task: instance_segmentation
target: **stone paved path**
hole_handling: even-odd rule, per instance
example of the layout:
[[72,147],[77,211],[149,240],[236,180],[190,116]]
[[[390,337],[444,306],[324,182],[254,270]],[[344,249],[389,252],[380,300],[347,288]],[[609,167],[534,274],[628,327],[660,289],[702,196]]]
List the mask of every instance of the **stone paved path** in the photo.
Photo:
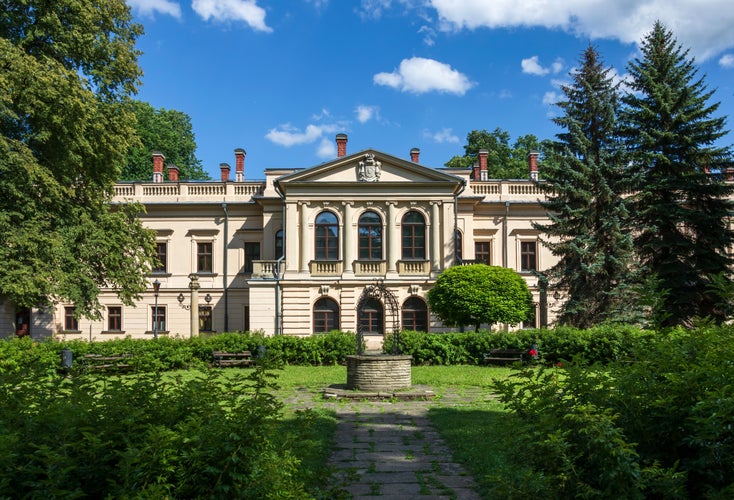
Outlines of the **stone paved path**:
[[355,498],[378,495],[382,498],[434,498],[479,499],[475,483],[462,467],[451,460],[451,453],[431,424],[427,416],[427,411],[430,403],[413,401],[396,403],[384,402],[351,402],[337,406],[336,410],[339,420],[336,436],[336,448],[330,462],[336,471],[335,480],[339,486]]

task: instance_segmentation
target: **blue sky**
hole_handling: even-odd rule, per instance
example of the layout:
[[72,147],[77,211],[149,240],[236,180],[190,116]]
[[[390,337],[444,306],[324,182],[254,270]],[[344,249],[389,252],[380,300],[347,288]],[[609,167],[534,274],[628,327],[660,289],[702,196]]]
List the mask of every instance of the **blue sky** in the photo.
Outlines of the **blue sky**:
[[[550,119],[559,112],[553,104],[560,96],[560,85],[569,81],[568,75],[590,42],[623,80],[628,62],[638,54],[637,43],[658,18],[674,31],[679,43],[690,50],[709,88],[716,91],[713,100],[722,102],[718,114],[728,116],[728,129],[734,127],[734,10],[729,0],[397,0],[126,0],[146,32],[138,41],[144,74],[138,97],[157,108],[177,109],[190,115],[198,146],[197,156],[214,179],[219,178],[219,163],[226,162],[234,167],[234,148],[246,148],[246,180],[262,179],[264,168],[308,167],[336,158],[335,134],[348,133],[348,154],[371,147],[408,160],[411,147],[421,148],[420,164],[439,168],[454,155],[462,155],[467,134],[474,129],[506,129],[513,139],[531,133],[544,140],[559,132]],[[734,134],[730,133],[723,143],[734,144]]]

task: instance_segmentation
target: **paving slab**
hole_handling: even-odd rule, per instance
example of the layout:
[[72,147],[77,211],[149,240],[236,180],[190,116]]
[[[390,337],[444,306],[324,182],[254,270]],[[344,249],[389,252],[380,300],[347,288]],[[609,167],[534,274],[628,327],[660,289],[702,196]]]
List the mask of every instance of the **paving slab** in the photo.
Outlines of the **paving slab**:
[[329,463],[334,471],[333,480],[336,486],[354,498],[378,496],[383,499],[396,498],[403,500],[407,498],[435,499],[442,498],[474,500],[480,499],[475,482],[462,466],[452,460],[450,449],[432,426],[427,414],[429,407],[436,402],[429,399],[415,400],[362,400],[353,396],[347,404],[335,405],[335,409],[338,419],[336,438],[338,443]]

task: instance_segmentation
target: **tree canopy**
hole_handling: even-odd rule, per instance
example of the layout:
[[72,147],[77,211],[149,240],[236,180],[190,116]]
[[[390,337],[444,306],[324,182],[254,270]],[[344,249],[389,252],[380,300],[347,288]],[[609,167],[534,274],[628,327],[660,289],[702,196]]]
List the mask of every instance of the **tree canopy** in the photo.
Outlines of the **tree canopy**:
[[150,181],[152,177],[152,151],[158,151],[164,154],[167,163],[176,165],[179,169],[179,179],[184,180],[206,180],[211,177],[203,170],[201,162],[196,156],[196,143],[190,117],[185,113],[176,110],[156,109],[146,102],[136,101],[132,103],[136,119],[136,130],[139,140],[129,148],[121,174],[121,180],[131,180]]
[[491,132],[484,130],[474,130],[467,134],[467,143],[464,147],[466,153],[462,156],[454,156],[444,166],[451,168],[471,168],[478,160],[478,152],[482,149],[488,149],[488,177],[495,179],[523,179],[528,178],[528,171],[527,156],[530,151],[539,151],[543,157],[549,145],[549,141],[539,141],[537,137],[531,134],[518,137],[514,144],[510,145],[511,136],[508,132],[498,127]]
[[629,172],[633,193],[629,201],[635,229],[635,246],[648,283],[653,284],[652,294],[661,297],[653,311],[657,325],[666,326],[688,324],[695,317],[709,317],[718,321],[725,319],[718,305],[722,300],[710,293],[716,276],[729,277],[732,261],[730,254],[734,238],[729,222],[734,206],[730,199],[734,189],[714,174],[732,166],[730,147],[717,146],[717,141],[726,134],[724,117],[715,117],[719,104],[709,102],[713,94],[699,77],[693,61],[677,42],[669,30],[658,21],[641,43],[641,56],[628,64],[632,91],[624,97],[625,106],[622,116],[626,145],[632,156]]
[[62,300],[76,304],[78,315],[92,315],[99,310],[98,296],[100,287],[114,288],[127,305],[147,287],[145,275],[154,253],[153,236],[137,219],[138,206],[112,207],[109,202],[113,184],[118,180],[124,157],[134,133],[134,114],[128,98],[135,92],[141,74],[135,42],[143,29],[132,21],[130,10],[124,1],[61,0],[53,1],[30,0],[22,2],[2,2],[3,13],[0,17],[0,127],[0,261],[0,294],[20,307],[45,306]]
[[605,68],[596,50],[590,46],[583,53],[578,68],[571,73],[572,83],[561,88],[566,98],[557,104],[564,114],[553,121],[563,129],[553,146],[552,155],[554,160],[544,167],[547,201],[541,203],[548,212],[550,223],[535,225],[544,233],[544,243],[560,260],[546,272],[549,289],[562,291],[567,295],[557,318],[560,323],[586,328],[601,322],[630,319],[634,313],[633,274],[633,246],[631,234],[627,231],[628,215],[623,197],[625,184],[623,174],[626,164],[626,155],[620,140],[618,122],[619,96],[609,68]]
[[492,325],[500,322],[515,325],[529,318],[532,310],[532,296],[524,279],[511,269],[483,264],[475,264],[464,266],[455,266],[445,270],[439,275],[434,286],[428,293],[428,299],[431,310],[447,326],[455,326],[474,325],[477,331],[482,324]]

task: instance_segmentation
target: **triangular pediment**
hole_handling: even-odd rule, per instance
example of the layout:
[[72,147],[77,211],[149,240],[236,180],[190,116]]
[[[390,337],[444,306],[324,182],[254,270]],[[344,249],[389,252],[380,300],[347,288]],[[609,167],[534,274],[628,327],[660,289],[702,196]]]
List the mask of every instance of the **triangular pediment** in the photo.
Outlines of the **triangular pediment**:
[[281,177],[277,182],[283,191],[295,190],[303,192],[303,190],[344,189],[377,191],[415,188],[424,191],[429,185],[441,192],[453,192],[464,184],[461,178],[374,150],[368,149]]

